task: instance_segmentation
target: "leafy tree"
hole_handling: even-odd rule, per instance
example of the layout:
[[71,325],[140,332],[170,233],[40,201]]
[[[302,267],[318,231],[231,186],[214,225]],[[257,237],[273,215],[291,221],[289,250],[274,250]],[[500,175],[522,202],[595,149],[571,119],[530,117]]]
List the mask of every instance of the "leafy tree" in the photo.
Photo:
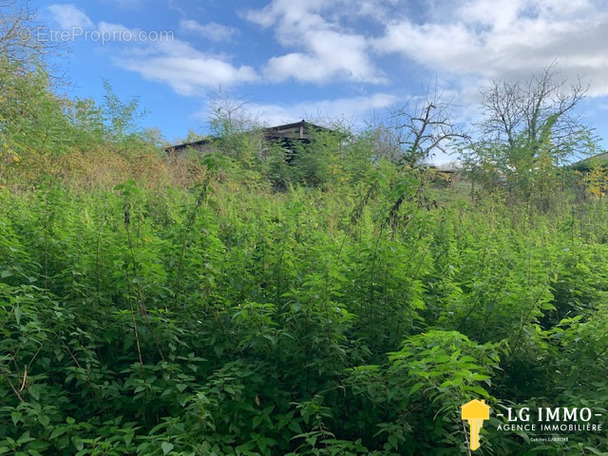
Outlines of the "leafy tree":
[[[51,155],[59,155],[65,153],[68,149],[71,138],[70,133],[66,134],[70,127],[63,110],[64,105],[62,99],[51,92],[48,72],[40,65],[24,70],[19,62],[9,62],[0,59],[0,142],[2,147],[0,161],[0,178],[9,174],[14,167],[25,167],[26,174],[35,175],[48,166],[47,158]],[[25,160],[25,164],[19,163]]]
[[341,179],[346,179],[345,168],[348,158],[345,157],[345,149],[344,142],[348,135],[345,131],[336,129],[328,130],[317,130],[313,128],[308,132],[310,143],[295,141],[293,145],[293,159],[291,163],[294,168],[294,174],[298,182],[308,186],[319,187],[333,186],[339,183]]
[[510,189],[521,191],[526,198],[540,194],[555,185],[555,169],[571,156],[593,152],[595,148],[595,139],[591,128],[584,124],[575,113],[575,108],[585,96],[586,90],[581,81],[569,85],[567,79],[559,77],[554,64],[525,81],[496,80],[488,89],[482,91],[482,106],[484,117],[479,124],[479,141],[465,148],[463,157],[469,168],[478,174],[495,175],[489,181],[505,178]]
[[508,164],[515,166],[518,162],[517,151],[521,148],[525,149],[528,156],[533,156],[538,153],[541,146],[544,142],[550,141],[550,153],[555,160],[562,160],[588,144],[586,140],[589,131],[574,114],[574,109],[585,96],[586,90],[581,81],[568,86],[567,80],[558,76],[555,63],[538,74],[533,75],[529,80],[511,82],[504,80],[494,81],[489,89],[482,91],[482,106],[485,116],[480,126],[483,139],[500,144],[506,145],[505,158]]

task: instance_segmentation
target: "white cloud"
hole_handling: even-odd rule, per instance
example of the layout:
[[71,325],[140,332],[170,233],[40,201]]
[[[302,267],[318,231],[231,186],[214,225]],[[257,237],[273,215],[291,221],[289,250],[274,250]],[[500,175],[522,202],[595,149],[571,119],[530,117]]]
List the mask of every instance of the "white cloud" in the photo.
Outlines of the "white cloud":
[[194,20],[188,19],[184,19],[180,21],[180,29],[184,31],[200,35],[209,40],[218,42],[223,41],[229,41],[238,33],[238,29],[226,26],[213,22],[205,24],[201,24]]
[[56,23],[58,23],[61,28],[68,30],[79,27],[83,29],[93,27],[93,21],[81,10],[72,4],[54,4],[46,8]]
[[262,10],[251,11],[245,16],[251,21],[263,27],[273,27],[279,44],[292,51],[271,58],[265,69],[265,74],[271,81],[282,81],[293,79],[304,82],[323,83],[341,80],[371,83],[382,83],[387,81],[384,76],[373,64],[370,53],[369,42],[365,36],[351,31],[341,25],[339,18],[331,16],[340,7],[334,3],[320,0],[275,0]]
[[[377,93],[372,95],[319,100],[311,100],[292,103],[251,103],[247,105],[248,115],[258,123],[269,126],[285,124],[305,120],[310,122],[324,124],[340,121],[357,127],[361,127],[374,116],[376,111],[381,112],[399,103],[400,99],[392,94],[384,93]],[[205,121],[209,119],[210,107],[206,106],[194,114],[194,118]]]
[[251,111],[256,113],[258,117],[269,125],[274,125],[299,121],[303,119],[314,122],[319,119],[330,120],[342,119],[349,123],[360,124],[367,119],[377,110],[384,110],[392,106],[399,101],[397,97],[391,94],[383,93],[378,93],[373,95],[347,98],[328,99],[315,101],[307,101],[290,104],[255,104],[251,106]]
[[526,77],[557,60],[560,72],[568,77],[585,76],[591,82],[590,95],[608,94],[608,79],[604,76],[608,70],[608,56],[606,52],[606,31],[608,27],[608,14],[605,1],[595,2],[584,0],[470,0],[458,6],[445,2],[441,18],[417,24],[408,18],[393,19],[386,25],[384,36],[374,40],[374,48],[381,54],[399,54],[432,70],[460,75],[479,75],[487,78],[508,77],[516,78]]
[[302,81],[320,83],[328,82],[337,79],[373,83],[385,81],[373,67],[365,53],[366,42],[362,37],[337,33],[330,30],[321,30],[309,33],[306,45],[309,52],[300,52],[288,54],[270,59],[265,70],[270,80],[281,81],[292,78]]
[[[220,86],[228,86],[256,81],[258,77],[253,67],[233,65],[223,56],[211,55],[201,52],[185,41],[169,36],[164,39],[157,33],[143,36],[160,38],[155,40],[124,40],[125,37],[140,37],[140,30],[105,22],[93,23],[84,12],[73,5],[62,5],[56,4],[47,9],[63,27],[81,27],[102,32],[107,30],[107,36],[116,36],[118,39],[110,39],[103,43],[103,49],[109,48],[108,54],[114,63],[125,70],[138,73],[146,79],[167,84],[180,94],[187,95],[202,95],[210,88]],[[97,44],[102,44],[99,40]]]
[[146,79],[165,83],[172,87],[177,93],[184,95],[202,95],[210,88],[221,86],[230,86],[257,81],[258,77],[253,67],[243,65],[239,66],[234,65],[221,56],[209,55],[199,51],[186,42],[176,39],[168,42],[155,42],[133,48],[128,47],[114,57],[114,61],[123,68],[140,74]]
[[126,69],[140,74],[147,79],[167,83],[178,93],[185,95],[203,94],[209,88],[220,86],[229,86],[246,82],[254,82],[257,78],[256,73],[252,68],[245,66],[236,67],[223,61],[202,55],[185,56],[177,54],[173,55],[160,53],[159,55],[146,55],[139,58],[128,57],[116,59],[119,64]]

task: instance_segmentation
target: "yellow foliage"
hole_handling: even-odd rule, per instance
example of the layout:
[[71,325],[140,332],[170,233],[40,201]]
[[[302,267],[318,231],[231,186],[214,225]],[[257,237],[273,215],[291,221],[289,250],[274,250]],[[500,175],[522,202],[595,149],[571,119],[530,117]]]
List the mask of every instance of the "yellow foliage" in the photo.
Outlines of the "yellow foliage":
[[597,166],[592,168],[587,180],[587,187],[591,194],[593,194],[596,198],[600,199],[605,196],[608,191],[608,169],[601,166]]

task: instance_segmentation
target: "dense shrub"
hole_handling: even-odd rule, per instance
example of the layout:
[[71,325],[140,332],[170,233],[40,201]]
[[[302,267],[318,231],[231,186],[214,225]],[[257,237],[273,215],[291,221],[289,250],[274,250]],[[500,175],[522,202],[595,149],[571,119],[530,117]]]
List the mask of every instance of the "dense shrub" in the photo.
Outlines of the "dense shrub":
[[[556,223],[572,213],[528,216],[529,206],[507,207],[495,199],[473,205],[460,199],[428,211],[408,187],[418,182],[397,174],[370,177],[376,193],[362,202],[358,191],[347,186],[333,192],[297,188],[287,193],[255,192],[218,179],[211,168],[201,185],[190,190],[145,190],[130,180],[112,190],[74,191],[57,181],[47,181],[34,191],[0,194],[0,325],[2,332],[0,367],[0,453],[19,454],[452,454],[465,449],[465,432],[458,415],[458,405],[471,397],[485,397],[498,407],[509,402],[601,405],[605,399],[606,277],[607,252],[590,227]],[[515,433],[507,436],[487,432],[483,452],[523,454],[526,442]],[[542,454],[569,454],[579,443],[597,448],[607,443],[603,437],[572,436],[569,447],[551,446]],[[394,188],[401,188],[406,194],[395,215]],[[595,205],[582,209],[606,218],[606,208]]]

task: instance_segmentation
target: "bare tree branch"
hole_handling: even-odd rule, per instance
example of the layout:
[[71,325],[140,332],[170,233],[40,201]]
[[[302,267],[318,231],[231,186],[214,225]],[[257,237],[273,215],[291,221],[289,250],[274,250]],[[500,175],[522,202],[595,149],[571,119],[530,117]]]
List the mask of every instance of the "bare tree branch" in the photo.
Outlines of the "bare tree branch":
[[213,131],[218,135],[223,136],[241,132],[249,129],[253,129],[259,126],[258,119],[248,109],[252,102],[250,99],[240,94],[226,91],[223,87],[219,87],[210,93],[209,100],[209,105],[210,125]]
[[32,59],[37,59],[43,56],[47,52],[48,44],[37,39],[35,29],[38,24],[35,23],[35,15],[31,10],[29,6],[29,1],[7,0],[0,0],[0,55],[4,58],[14,62],[21,62],[26,65],[32,64]]
[[396,122],[394,127],[397,133],[397,140],[403,150],[402,160],[405,164],[414,165],[431,157],[435,151],[446,152],[452,142],[458,139],[469,139],[468,135],[456,128],[453,122],[450,103],[446,103],[441,100],[441,95],[435,91],[432,97],[427,96],[423,101],[414,106],[408,105],[394,111],[393,118]]

